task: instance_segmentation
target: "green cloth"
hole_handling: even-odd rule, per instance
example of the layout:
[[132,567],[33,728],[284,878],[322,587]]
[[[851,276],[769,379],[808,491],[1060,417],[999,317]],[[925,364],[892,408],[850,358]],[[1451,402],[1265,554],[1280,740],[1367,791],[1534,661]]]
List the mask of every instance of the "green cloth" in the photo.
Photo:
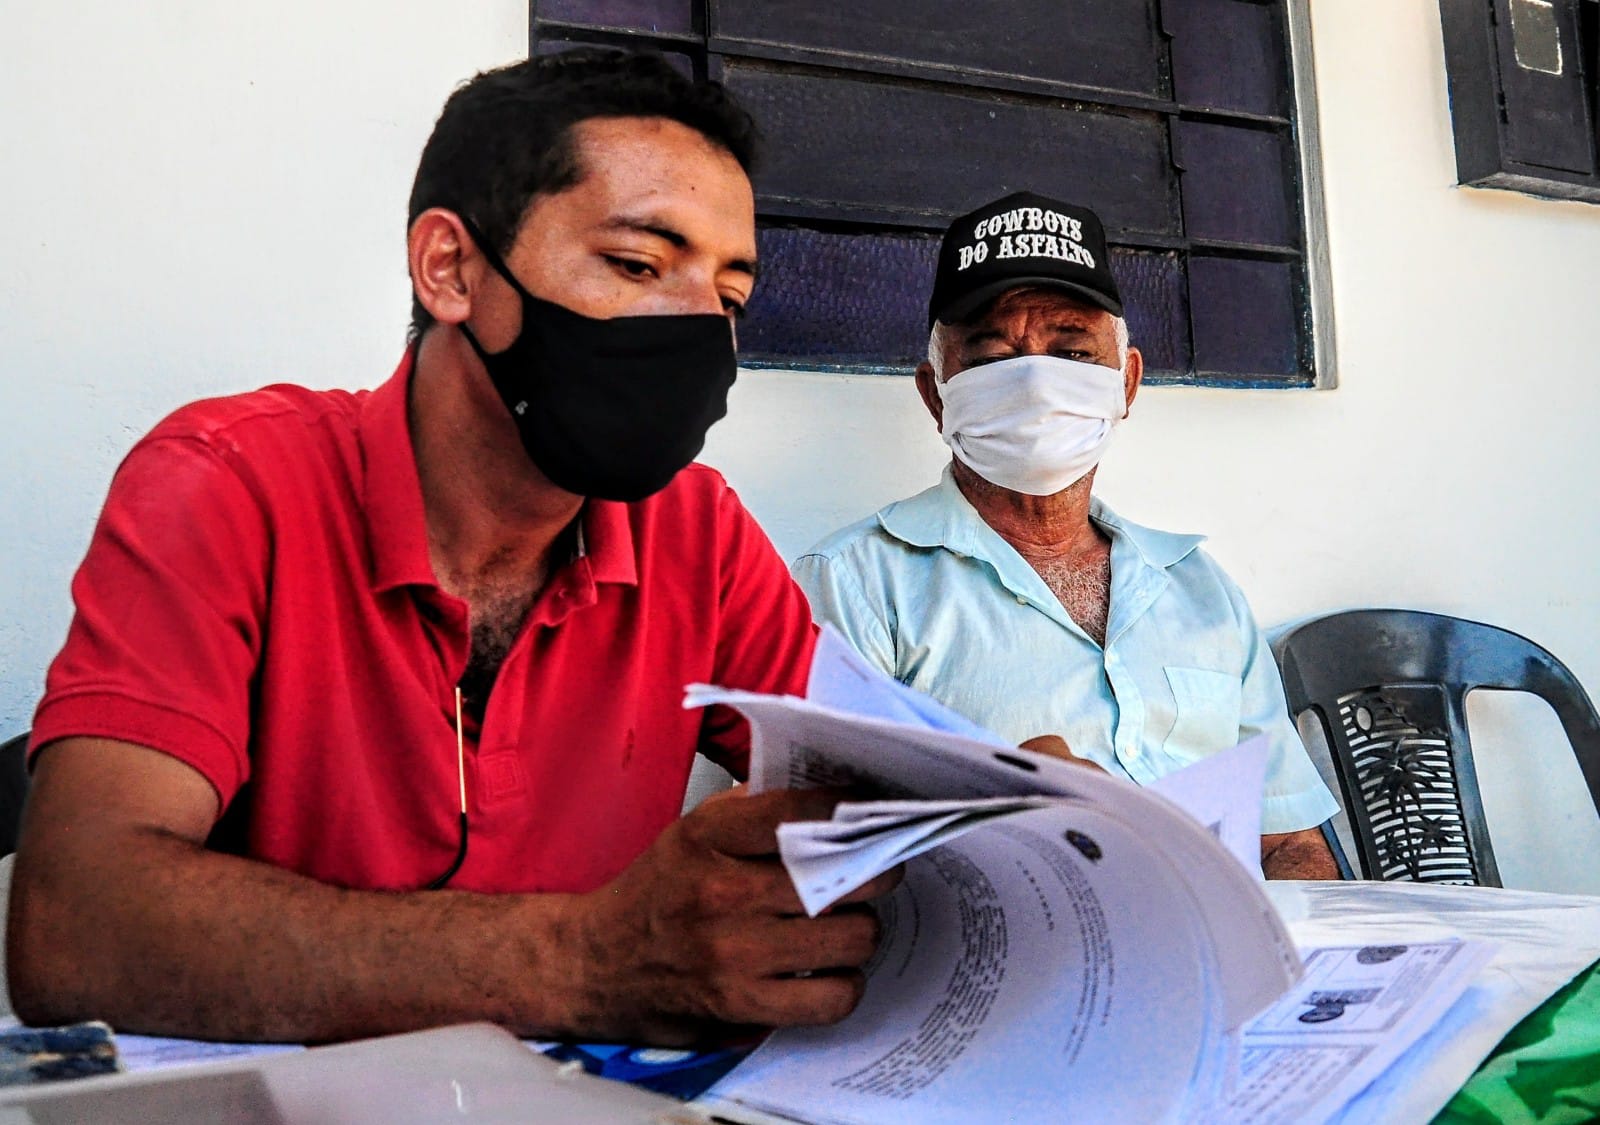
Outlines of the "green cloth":
[[1434,1120],[1433,1125],[1480,1125],[1536,1122],[1545,1125],[1592,1122],[1600,1118],[1600,964],[1596,962],[1517,1025]]

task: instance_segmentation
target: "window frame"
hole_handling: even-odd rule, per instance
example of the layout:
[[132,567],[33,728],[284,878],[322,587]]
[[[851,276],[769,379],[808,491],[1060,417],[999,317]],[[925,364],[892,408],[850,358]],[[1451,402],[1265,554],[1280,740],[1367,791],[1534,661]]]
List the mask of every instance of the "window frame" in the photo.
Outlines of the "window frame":
[[[1310,366],[1309,376],[1237,374],[1199,370],[1191,352],[1189,372],[1165,372],[1146,381],[1154,385],[1281,390],[1334,388],[1338,385],[1332,293],[1309,0],[1281,0],[1290,80],[1286,93],[1292,101],[1287,117],[1229,109],[1210,112],[1184,106],[1173,97],[1157,97],[988,72],[976,74],[951,65],[754,41],[710,32],[709,17],[714,0],[689,0],[691,31],[641,31],[539,16],[541,0],[529,0],[529,52],[537,52],[542,29],[555,31],[560,41],[657,49],[687,57],[697,77],[721,80],[726,56],[937,84],[943,71],[958,88],[1071,101],[1168,116],[1171,120],[1253,122],[1282,129],[1295,149],[1301,248],[1276,254],[1269,246],[1141,232],[1120,232],[1112,237],[1113,246],[1183,253],[1193,249],[1241,253],[1256,260],[1298,262],[1304,272],[1306,329]],[[844,216],[834,207],[758,197],[757,221],[797,222],[815,229],[921,233],[930,230],[928,220],[893,209],[854,207]],[[896,363],[822,362],[814,360],[740,356],[741,368],[869,375],[907,375],[913,368]],[[1186,316],[1192,337],[1192,305]]]

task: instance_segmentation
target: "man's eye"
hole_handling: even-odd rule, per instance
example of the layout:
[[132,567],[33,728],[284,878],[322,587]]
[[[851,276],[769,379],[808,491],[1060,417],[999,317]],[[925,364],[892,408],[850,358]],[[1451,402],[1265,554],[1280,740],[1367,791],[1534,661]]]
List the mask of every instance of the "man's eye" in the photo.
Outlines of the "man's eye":
[[1011,357],[1004,355],[987,355],[974,357],[966,364],[968,368],[990,364],[1002,361]]
[[610,264],[632,277],[640,278],[657,276],[655,268],[647,262],[613,255],[603,255],[604,259]]
[[746,306],[734,298],[722,298],[722,304],[725,314],[734,320],[742,320],[746,314]]

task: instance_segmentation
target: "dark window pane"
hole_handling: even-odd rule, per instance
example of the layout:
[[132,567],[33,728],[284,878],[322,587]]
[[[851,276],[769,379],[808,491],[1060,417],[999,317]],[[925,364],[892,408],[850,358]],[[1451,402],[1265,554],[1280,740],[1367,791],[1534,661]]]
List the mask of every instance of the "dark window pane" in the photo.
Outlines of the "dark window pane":
[[803,367],[807,360],[829,364],[913,366],[925,358],[928,335],[926,312],[937,253],[937,236],[906,234],[848,234],[801,229],[769,228],[758,231],[761,278],[738,330],[742,360],[777,360]]
[[694,31],[691,13],[692,0],[533,0],[534,19],[576,23],[627,30],[651,32],[688,33]]
[[767,158],[756,184],[765,211],[772,212],[792,204],[809,205],[809,214],[941,226],[949,218],[1011,190],[1031,190],[1095,206],[1110,231],[1178,232],[1178,213],[1163,121],[1155,115],[1032,102],[774,69],[729,59],[723,79],[752,112],[768,137]]
[[1171,49],[1174,97],[1185,106],[1230,109],[1266,115],[1288,115],[1288,65],[1280,5],[1255,3],[1244,0],[1181,0],[1164,6],[1163,19],[1167,32],[1172,36]]
[[1293,194],[1291,163],[1292,151],[1283,135],[1273,131],[1180,120],[1174,124],[1173,148],[1182,172],[1182,189],[1185,232],[1190,238],[1221,240],[1295,248],[1300,245],[1298,211]]
[[1180,373],[1189,372],[1191,364],[1188,325],[1188,302],[1181,265],[1175,252],[1158,253],[1113,247],[1110,264],[1124,302],[1124,312],[1129,326],[1130,342],[1142,352],[1146,369]]
[[1301,328],[1304,318],[1297,295],[1301,289],[1298,264],[1195,256],[1189,261],[1190,303],[1193,319],[1195,366],[1198,372],[1269,375],[1309,374],[1301,365]]
[[711,0],[712,35],[746,42],[805,48],[845,55],[856,61],[877,59],[924,64],[970,74],[1013,76],[1161,97],[1163,44],[1150,9],[1152,0],[1010,0],[1002,6],[967,0],[852,0],[848,3],[774,3],[770,0]]

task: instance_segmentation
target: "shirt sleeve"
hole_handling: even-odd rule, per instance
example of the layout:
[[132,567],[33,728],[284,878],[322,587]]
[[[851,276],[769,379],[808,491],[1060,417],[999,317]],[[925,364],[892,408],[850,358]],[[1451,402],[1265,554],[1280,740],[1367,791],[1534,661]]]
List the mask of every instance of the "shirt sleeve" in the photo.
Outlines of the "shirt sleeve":
[[[776,549],[731,488],[724,486],[717,519],[723,537],[719,601],[719,627],[715,663],[716,684],[723,687],[804,697],[817,632],[804,594],[792,579]],[[708,707],[699,750],[741,780],[748,775],[750,739],[749,723],[729,707]]]
[[1338,811],[1337,803],[1311,761],[1288,712],[1281,678],[1269,646],[1240,590],[1221,573],[1241,631],[1241,641],[1245,657],[1242,679],[1240,742],[1263,733],[1269,737],[1271,750],[1262,809],[1261,834],[1272,835],[1308,829],[1324,822]]
[[36,712],[31,744],[35,753],[52,741],[75,735],[115,739],[162,751],[192,766],[212,783],[224,808],[248,777],[249,700],[261,644],[270,548],[265,516],[250,489],[201,437],[148,438],[134,448],[116,473],[86,556],[72,583],[75,611],[64,646],[47,673],[46,692]]
[[891,677],[898,676],[895,646],[883,614],[874,610],[852,565],[839,556],[813,552],[800,556],[793,565],[792,573],[810,601],[813,615],[818,623],[832,625],[870,663]]

